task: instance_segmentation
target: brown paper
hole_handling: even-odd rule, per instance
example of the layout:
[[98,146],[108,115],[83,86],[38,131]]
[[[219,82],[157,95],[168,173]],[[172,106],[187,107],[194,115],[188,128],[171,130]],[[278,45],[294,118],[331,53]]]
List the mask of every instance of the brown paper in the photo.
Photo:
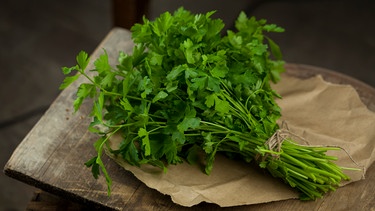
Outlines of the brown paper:
[[[329,153],[338,157],[339,159],[336,163],[342,166],[358,168],[360,166],[366,170],[373,162],[375,158],[375,132],[374,128],[375,122],[375,113],[367,109],[366,105],[363,104],[354,88],[349,85],[344,85],[334,84],[326,82],[320,75],[306,80],[285,76],[282,83],[273,86],[284,99],[276,101],[282,109],[282,116],[281,120],[287,121],[291,131],[300,135],[311,145],[323,145],[338,146],[342,147],[345,151],[331,151]],[[353,171],[345,171],[353,179],[348,183],[362,179],[365,172]]]
[[[375,144],[374,140],[375,136],[375,113],[371,112],[361,101],[357,93],[351,86],[333,84],[326,82],[319,76],[304,80],[283,75],[282,81],[273,88],[284,98],[277,101],[282,109],[282,117],[279,121],[286,121],[290,130],[305,139],[302,144],[340,146],[345,150],[329,153],[339,157],[338,165],[357,168],[362,166],[364,171],[345,171],[352,179],[349,183],[362,179],[366,169],[371,165],[374,160]],[[298,197],[297,193],[291,188],[279,180],[269,176],[260,169],[250,164],[231,160],[219,155],[216,158],[211,176],[204,174],[202,168],[185,163],[178,165],[170,165],[166,174],[156,167],[144,165],[140,168],[132,166],[121,159],[107,153],[114,160],[132,173],[149,187],[155,189],[164,194],[170,195],[174,202],[184,206],[192,206],[204,201],[217,204],[223,207],[252,204],[283,200]],[[120,140],[113,137],[110,142],[113,148]]]

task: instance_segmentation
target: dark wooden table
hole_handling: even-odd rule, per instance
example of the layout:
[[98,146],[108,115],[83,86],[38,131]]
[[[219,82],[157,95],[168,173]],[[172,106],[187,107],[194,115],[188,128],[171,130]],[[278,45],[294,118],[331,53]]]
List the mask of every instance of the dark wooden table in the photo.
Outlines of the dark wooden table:
[[[14,152],[4,169],[5,174],[9,176],[67,200],[73,201],[86,206],[119,210],[185,210],[190,209],[173,203],[169,197],[149,188],[136,178],[131,173],[124,170],[106,156],[104,161],[113,179],[113,188],[111,197],[107,197],[107,188],[103,176],[96,180],[92,177],[90,170],[82,164],[95,154],[92,145],[97,137],[86,130],[91,119],[88,115],[91,107],[90,102],[84,102],[81,110],[73,114],[72,105],[76,88],[80,80],[60,94],[43,116]],[[229,208],[221,208],[214,204],[202,203],[193,207],[194,209],[215,210],[220,209],[245,210],[375,210],[375,166],[371,165],[367,172],[365,180],[353,183],[339,189],[335,192],[327,195],[322,199],[316,201],[302,202],[298,200],[290,200],[247,206],[241,206]],[[307,78],[320,73],[328,81],[335,83],[352,85],[359,93],[363,101],[371,110],[375,112],[375,90],[371,87],[354,79],[336,72],[305,65],[287,64],[287,74],[302,78]],[[129,31],[123,29],[115,28],[107,36],[92,55],[91,62],[106,49],[111,61],[115,65],[117,56],[120,50],[130,53],[133,45],[131,40]]]

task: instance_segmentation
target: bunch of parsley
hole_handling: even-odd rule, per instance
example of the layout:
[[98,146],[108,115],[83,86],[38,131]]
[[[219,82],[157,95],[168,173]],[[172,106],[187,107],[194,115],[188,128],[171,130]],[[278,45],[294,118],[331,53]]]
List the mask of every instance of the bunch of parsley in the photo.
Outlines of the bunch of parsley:
[[[93,120],[88,129],[100,135],[94,146],[98,154],[86,163],[96,179],[101,169],[106,177],[110,194],[111,179],[101,159],[104,148],[113,134],[121,134],[123,140],[118,150],[109,150],[133,165],[152,164],[165,170],[169,164],[178,164],[184,160],[193,161],[198,153],[205,153],[205,173],[210,174],[217,152],[223,153],[232,158],[240,158],[248,162],[255,160],[261,168],[266,168],[274,177],[279,177],[302,193],[301,199],[315,199],[324,193],[337,187],[342,179],[349,179],[331,160],[336,158],[326,156],[325,152],[333,148],[300,146],[289,140],[284,141],[278,150],[271,148],[265,143],[279,128],[276,122],[281,116],[280,107],[275,103],[275,98],[280,96],[270,87],[270,83],[278,81],[284,65],[279,47],[263,32],[283,32],[283,29],[273,24],[267,24],[265,20],[257,20],[253,17],[249,18],[242,12],[235,23],[236,31],[229,31],[223,36],[224,23],[219,19],[210,18],[215,12],[195,15],[180,7],[174,14],[166,12],[152,22],[144,18],[144,24],[137,24],[132,27],[132,38],[135,44],[131,55],[120,52],[117,66],[111,66],[108,62],[108,55],[104,52],[94,63],[95,77],[88,74],[86,68],[89,62],[88,54],[82,51],[78,54],[76,66],[62,68],[65,75],[76,69],[78,74],[66,77],[60,88],[64,89],[79,77],[86,77],[90,82],[80,84],[74,106],[77,111],[85,98],[92,98],[93,102],[92,112]],[[99,131],[98,125],[106,129]]]

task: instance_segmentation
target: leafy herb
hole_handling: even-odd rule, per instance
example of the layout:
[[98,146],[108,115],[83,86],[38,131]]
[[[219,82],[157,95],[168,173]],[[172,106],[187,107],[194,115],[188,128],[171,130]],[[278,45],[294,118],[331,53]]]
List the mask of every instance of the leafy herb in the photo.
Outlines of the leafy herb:
[[[272,24],[267,24],[265,20],[257,20],[253,17],[249,18],[244,13],[240,14],[235,24],[236,31],[228,31],[225,36],[221,36],[224,23],[219,19],[212,19],[213,12],[195,15],[180,7],[174,14],[166,12],[154,21],[143,19],[144,23],[134,25],[131,30],[135,46],[131,55],[120,52],[118,60],[118,65],[114,67],[109,64],[106,52],[94,62],[95,77],[88,74],[86,68],[89,62],[88,54],[82,51],[77,55],[77,66],[62,69],[65,75],[76,69],[78,75],[67,76],[60,88],[65,88],[80,76],[86,77],[90,82],[80,84],[74,104],[75,110],[79,109],[84,99],[92,97],[93,103],[92,112],[93,120],[88,129],[101,136],[94,145],[97,155],[85,164],[91,168],[95,179],[102,171],[108,183],[108,193],[110,193],[111,180],[101,159],[103,150],[111,136],[116,133],[120,133],[123,139],[119,149],[110,151],[133,165],[139,166],[146,163],[166,169],[168,165],[181,163],[184,159],[192,162],[200,152],[204,151],[206,161],[205,172],[209,175],[213,167],[216,153],[223,153],[233,158],[238,157],[248,162],[255,160],[261,168],[266,168],[273,176],[282,178],[288,184],[301,192],[301,199],[314,199],[337,187],[342,179],[349,179],[325,152],[333,148],[311,147],[298,145],[291,140],[285,140],[274,147],[266,143],[277,131],[279,127],[276,122],[281,117],[280,108],[274,100],[280,96],[271,88],[270,83],[280,81],[280,73],[284,71],[281,51],[277,44],[263,33],[268,32],[284,32],[282,28]],[[97,125],[104,126],[105,130],[98,130]]]

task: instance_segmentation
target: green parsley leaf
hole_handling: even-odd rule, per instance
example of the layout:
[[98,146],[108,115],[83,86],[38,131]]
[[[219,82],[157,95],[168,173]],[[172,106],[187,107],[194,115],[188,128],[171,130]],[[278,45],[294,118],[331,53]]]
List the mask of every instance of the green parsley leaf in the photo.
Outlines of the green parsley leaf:
[[78,79],[80,75],[77,74],[73,76],[68,76],[64,78],[63,82],[60,86],[59,89],[64,89],[66,88],[71,84]]
[[74,102],[74,108],[76,112],[80,107],[84,99],[88,97],[92,97],[95,95],[96,91],[96,89],[95,85],[86,83],[82,83],[78,88],[77,93],[76,92],[77,97]]
[[213,106],[215,102],[215,100],[217,97],[217,95],[213,93],[214,94],[208,95],[206,97],[205,105],[209,108]]
[[183,132],[189,129],[189,128],[194,129],[198,127],[199,127],[200,123],[200,118],[194,117],[186,117],[182,122],[177,125],[177,129],[181,132]]
[[162,91],[161,91],[156,95],[155,96],[152,100],[153,103],[157,102],[158,100],[166,98],[168,95],[166,92]]
[[86,69],[87,66],[90,60],[90,58],[89,58],[87,53],[83,51],[80,51],[76,58],[77,63],[80,69],[82,70]]
[[66,75],[70,74],[73,70],[77,70],[80,68],[78,67],[80,66],[76,65],[72,67],[63,67],[62,70],[63,74]]
[[149,134],[145,128],[140,128],[138,132],[138,136],[142,138],[142,145],[144,148],[144,152],[145,156],[149,156],[151,153],[151,149],[149,137]]

